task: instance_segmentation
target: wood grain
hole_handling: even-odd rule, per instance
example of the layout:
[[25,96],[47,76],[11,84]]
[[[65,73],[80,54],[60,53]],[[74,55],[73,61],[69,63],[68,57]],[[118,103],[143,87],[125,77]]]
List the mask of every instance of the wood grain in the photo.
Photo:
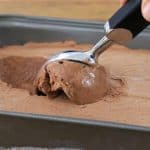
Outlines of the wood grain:
[[57,17],[62,18],[68,18],[87,19],[99,19],[104,20],[110,16],[111,16],[114,11],[119,8],[119,0],[72,0],[0,0],[0,14],[18,14],[22,15],[39,16]]

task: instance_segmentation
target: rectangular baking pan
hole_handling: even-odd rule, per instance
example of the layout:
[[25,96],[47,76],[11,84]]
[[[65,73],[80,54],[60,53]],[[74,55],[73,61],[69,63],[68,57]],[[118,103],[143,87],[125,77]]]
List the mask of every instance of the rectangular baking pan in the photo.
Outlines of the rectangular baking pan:
[[[0,147],[7,147],[24,146],[37,147],[62,148],[66,149],[68,148],[83,149],[98,150],[102,149],[107,150],[141,150],[150,149],[150,128],[146,127],[129,125],[116,123],[99,121],[70,118],[66,118],[55,116],[51,116],[32,114],[9,112],[0,111]],[[24,17],[26,16],[9,16],[4,15],[0,17],[0,46],[3,46],[17,44],[19,45],[28,42],[48,42],[55,41],[74,40],[80,43],[89,43],[93,44],[100,39],[103,35],[103,23],[101,22],[80,21],[72,20],[66,20],[50,18]],[[141,48],[150,49],[150,30],[148,27],[144,32],[137,37],[133,42],[128,44],[129,47],[136,48]]]

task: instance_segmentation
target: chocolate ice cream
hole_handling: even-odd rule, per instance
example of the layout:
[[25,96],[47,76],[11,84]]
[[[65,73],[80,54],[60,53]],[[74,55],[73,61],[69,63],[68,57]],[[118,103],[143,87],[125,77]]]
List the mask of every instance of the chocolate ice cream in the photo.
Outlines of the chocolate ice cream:
[[91,103],[95,102],[102,98],[106,93],[108,89],[108,86],[107,79],[105,70],[102,66],[98,65],[99,64],[91,66],[79,63],[68,61],[56,61],[58,62],[53,62],[46,65],[41,70],[38,74],[38,75],[34,83],[38,90],[43,92],[44,94],[49,95],[56,93],[59,91],[63,91],[67,96],[70,100],[78,104],[82,104]]
[[[105,95],[100,98],[93,100],[98,102],[87,105],[82,106],[76,105],[70,101],[67,97],[59,96],[55,98],[44,96],[30,95],[28,91],[33,90],[33,81],[37,74],[36,74],[45,62],[47,57],[56,53],[63,51],[67,49],[90,49],[90,45],[77,44],[69,41],[70,42],[44,43],[29,43],[22,46],[12,46],[0,48],[0,110],[3,111],[17,112],[39,114],[75,118],[90,119],[124,123],[139,125],[149,126],[150,122],[149,116],[150,112],[150,78],[149,80],[150,69],[149,65],[150,61],[149,57],[150,51],[144,50],[131,50],[121,46],[115,45],[112,47],[105,53],[101,56],[98,62],[105,68],[106,76],[109,87]],[[75,77],[77,76],[77,73],[72,69]],[[47,72],[46,77],[50,76]],[[96,91],[100,90],[95,88]]]
[[37,74],[39,69],[40,69],[42,65],[46,60],[45,58],[41,57],[34,58],[34,57],[27,58],[18,56],[11,56],[1,59],[0,60],[0,80],[7,83],[10,86],[14,88],[16,88],[27,89],[30,93],[34,93],[34,91],[33,82]]
[[[40,95],[48,95],[50,99],[54,99],[53,96],[62,95],[66,95],[70,100],[78,104],[82,104],[93,103],[102,99],[106,95],[115,95],[119,93],[122,85],[120,84],[123,82],[118,79],[111,79],[113,75],[109,75],[108,70],[100,65],[89,66],[84,64],[67,61],[62,61],[50,63],[46,65],[41,69],[41,68],[47,59],[46,55],[50,55],[50,51],[47,44],[41,46],[41,48],[45,50],[45,55],[39,57],[41,51],[37,48],[41,45],[31,44],[27,45],[21,48],[16,46],[10,47],[12,49],[6,48],[1,50],[0,61],[0,80],[6,83],[10,86],[14,88],[18,88],[28,90],[31,95],[35,94],[35,88],[39,96]],[[29,56],[27,58],[28,53],[28,49],[30,49],[34,50],[39,51],[37,57]],[[73,47],[75,43],[71,42],[65,42],[64,44],[60,43],[61,47],[64,45]],[[59,47],[59,43],[53,43],[49,46],[54,48],[54,52],[56,46]],[[117,90],[116,85],[120,86]],[[21,50],[21,54],[17,52]],[[31,56],[31,51],[30,54]],[[34,82],[34,87],[33,85]],[[118,91],[119,88],[119,92]]]

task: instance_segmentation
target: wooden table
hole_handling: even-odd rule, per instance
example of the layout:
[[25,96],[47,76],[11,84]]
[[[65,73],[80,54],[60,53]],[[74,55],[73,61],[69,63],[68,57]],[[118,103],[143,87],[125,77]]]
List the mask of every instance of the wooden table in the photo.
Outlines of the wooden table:
[[69,18],[88,19],[99,19],[104,20],[112,15],[113,12],[119,8],[119,0],[72,0],[0,0],[0,14],[17,14],[35,16],[44,16],[64,18]]

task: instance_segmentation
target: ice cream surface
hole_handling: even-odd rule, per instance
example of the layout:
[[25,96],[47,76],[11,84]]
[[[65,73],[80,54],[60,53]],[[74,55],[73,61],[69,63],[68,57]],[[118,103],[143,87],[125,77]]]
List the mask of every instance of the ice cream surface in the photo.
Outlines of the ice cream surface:
[[[50,99],[55,100],[55,96],[60,96],[64,94],[68,99],[77,104],[87,104],[96,102],[102,99],[106,95],[110,95],[115,93],[109,92],[113,89],[115,92],[118,91],[115,86],[119,83],[122,87],[122,84],[120,84],[120,80],[112,79],[108,72],[108,69],[106,69],[101,65],[97,64],[93,65],[88,65],[80,63],[69,61],[58,61],[49,63],[44,65],[47,60],[47,57],[33,57],[32,55],[29,57],[25,56],[29,53],[23,54],[23,46],[21,50],[23,56],[15,56],[19,54],[17,52],[15,55],[15,50],[18,50],[19,47],[15,46],[11,49],[14,49],[13,54],[9,49],[10,56],[2,56],[2,59],[0,59],[0,70],[1,68],[0,79],[5,82],[10,86],[14,88],[19,88],[23,89],[28,90],[30,94],[35,94],[42,95],[47,95]],[[38,51],[40,45],[35,45],[35,47],[29,43],[29,50],[32,46],[32,50],[30,53],[34,52],[34,48]],[[74,46],[74,42],[65,42],[70,46]],[[59,48],[59,43],[56,43],[57,46]],[[60,44],[63,47],[65,44]],[[28,44],[25,48],[28,49]],[[51,46],[57,47],[53,44]],[[4,53],[7,52],[5,49]]]
[[[43,43],[28,43],[22,46],[17,45],[5,47],[0,47],[0,111],[6,111],[28,113],[48,115],[66,117],[107,121],[125,123],[137,125],[144,125],[149,127],[150,121],[150,77],[150,66],[149,68],[150,60],[150,51],[146,50],[132,50],[119,45],[115,45],[111,47],[105,52],[101,55],[98,61],[100,65],[104,68],[106,75],[106,80],[109,85],[109,88],[105,95],[100,98],[94,100],[93,103],[82,105],[78,105],[73,101],[71,101],[68,97],[61,94],[55,98],[41,95],[41,96],[34,94],[31,95],[33,87],[33,83],[38,74],[41,69],[40,69],[47,59],[50,56],[62,51],[74,49],[81,50],[86,50],[90,49],[93,45],[85,44],[78,44],[72,41],[65,42]],[[72,69],[72,73],[76,78],[77,72]],[[96,91],[100,90],[95,88],[95,92]],[[49,68],[53,68],[50,65]],[[82,89],[78,89],[79,92]],[[45,83],[49,83],[50,79],[49,81]]]

